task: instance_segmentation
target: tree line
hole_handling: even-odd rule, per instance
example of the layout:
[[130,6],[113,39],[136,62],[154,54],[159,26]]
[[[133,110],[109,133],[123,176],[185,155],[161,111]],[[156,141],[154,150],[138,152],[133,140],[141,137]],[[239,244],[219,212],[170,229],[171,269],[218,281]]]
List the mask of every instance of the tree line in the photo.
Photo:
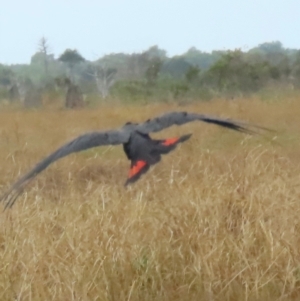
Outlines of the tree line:
[[154,45],[144,52],[131,54],[119,53],[108,54],[93,61],[86,60],[76,49],[67,49],[56,58],[51,52],[47,39],[43,38],[39,42],[37,51],[31,58],[30,64],[0,65],[0,100],[20,101],[27,106],[41,106],[43,95],[54,95],[66,93],[66,99],[65,106],[70,107],[83,106],[87,100],[96,99],[117,98],[124,101],[155,100],[179,100],[189,99],[206,100],[212,97],[228,95],[234,96],[255,93],[266,87],[287,87],[291,89],[300,89],[300,50],[284,48],[280,42],[263,43],[247,51],[237,50],[204,52],[193,47],[183,54],[171,57],[167,56],[167,52]]

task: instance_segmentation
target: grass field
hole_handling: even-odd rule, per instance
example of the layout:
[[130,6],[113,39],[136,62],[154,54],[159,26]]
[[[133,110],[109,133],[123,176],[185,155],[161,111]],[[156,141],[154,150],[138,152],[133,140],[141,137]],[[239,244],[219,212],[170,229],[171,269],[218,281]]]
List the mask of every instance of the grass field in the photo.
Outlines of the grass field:
[[53,110],[27,111],[5,108],[0,112],[0,191],[4,192],[12,182],[41,159],[61,145],[86,131],[99,130],[120,126],[127,121],[141,121],[173,109],[206,113],[248,121],[272,128],[278,131],[265,137],[252,137],[203,123],[195,123],[169,129],[152,136],[161,138],[193,132],[192,138],[162,160],[129,189],[123,188],[130,167],[121,147],[104,147],[72,155],[61,160],[51,166],[31,183],[12,209],[0,214],[0,300],[211,300],[273,300],[300,300],[300,136],[300,97],[276,103],[266,103],[253,99],[241,99],[229,102],[221,100],[178,107],[168,104],[114,106],[104,105],[96,109],[75,111]]

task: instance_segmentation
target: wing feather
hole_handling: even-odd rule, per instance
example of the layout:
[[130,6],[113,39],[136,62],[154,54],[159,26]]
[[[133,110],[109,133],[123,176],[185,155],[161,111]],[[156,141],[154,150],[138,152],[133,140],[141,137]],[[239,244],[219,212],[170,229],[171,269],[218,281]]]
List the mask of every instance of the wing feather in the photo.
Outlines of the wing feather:
[[136,130],[137,130],[143,133],[157,132],[174,125],[178,126],[187,123],[195,121],[200,121],[210,123],[230,129],[250,134],[255,134],[257,129],[270,130],[253,124],[229,119],[224,119],[208,115],[192,113],[182,112],[170,112],[163,115],[147,121],[136,126]]
[[130,136],[130,132],[122,130],[110,130],[112,131],[100,132],[93,132],[84,134],[78,137],[66,144],[61,147],[39,162],[35,167],[13,184],[11,188],[0,198],[0,202],[5,200],[5,209],[8,207],[12,207],[15,201],[25,186],[27,184],[41,172],[46,169],[49,165],[58,160],[72,153],[78,152],[99,146],[110,145],[122,144],[128,142]]

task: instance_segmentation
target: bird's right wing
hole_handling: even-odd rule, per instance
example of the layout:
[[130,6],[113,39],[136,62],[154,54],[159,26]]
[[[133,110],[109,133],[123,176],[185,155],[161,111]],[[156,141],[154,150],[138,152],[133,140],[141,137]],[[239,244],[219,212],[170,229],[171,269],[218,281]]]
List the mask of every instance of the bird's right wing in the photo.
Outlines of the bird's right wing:
[[8,207],[12,207],[16,199],[22,191],[26,184],[30,182],[33,178],[45,169],[51,164],[59,159],[64,157],[72,153],[79,152],[91,148],[99,146],[109,145],[113,145],[122,144],[128,142],[130,136],[130,132],[122,130],[111,130],[104,132],[93,132],[84,134],[78,137],[66,144],[61,147],[52,153],[41,161],[31,170],[17,181],[12,186],[4,195],[0,197],[0,202],[3,201],[5,202],[5,209]]
[[195,121],[200,121],[213,124],[230,129],[250,134],[255,134],[257,129],[270,130],[266,128],[244,122],[229,119],[225,119],[208,115],[194,113],[180,112],[170,112],[163,115],[146,121],[135,126],[135,129],[143,133],[157,132],[174,125],[183,125],[183,124]]

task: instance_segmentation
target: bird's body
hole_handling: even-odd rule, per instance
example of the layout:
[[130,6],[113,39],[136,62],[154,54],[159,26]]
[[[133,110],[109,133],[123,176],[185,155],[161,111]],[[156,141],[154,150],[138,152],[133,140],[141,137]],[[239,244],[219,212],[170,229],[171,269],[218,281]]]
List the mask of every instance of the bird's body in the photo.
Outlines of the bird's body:
[[190,138],[191,134],[163,140],[155,140],[150,138],[149,133],[153,132],[157,132],[173,125],[180,125],[197,120],[218,125],[224,127],[234,130],[250,134],[256,133],[250,129],[265,129],[254,125],[246,124],[246,123],[199,114],[182,112],[171,112],[139,124],[129,122],[119,129],[99,132],[93,132],[84,134],[76,138],[58,149],[41,161],[30,171],[17,181],[0,199],[6,201],[5,208],[12,206],[24,188],[35,176],[41,172],[54,162],[72,153],[83,151],[90,148],[106,145],[114,145],[123,144],[124,151],[127,157],[131,162],[131,166],[128,178],[125,185],[132,183],[139,179],[142,174],[148,171],[149,167],[157,163],[161,160],[161,155],[166,154],[175,149],[178,143],[182,143]]
[[125,185],[132,183],[139,179],[140,176],[148,170],[151,165],[158,163],[161,159],[161,155],[166,154],[175,149],[176,145],[189,139],[191,135],[186,135],[179,138],[172,138],[164,140],[152,140],[148,134],[143,134],[136,131],[131,133],[129,141],[122,146],[127,157],[131,162],[131,166],[128,178]]

